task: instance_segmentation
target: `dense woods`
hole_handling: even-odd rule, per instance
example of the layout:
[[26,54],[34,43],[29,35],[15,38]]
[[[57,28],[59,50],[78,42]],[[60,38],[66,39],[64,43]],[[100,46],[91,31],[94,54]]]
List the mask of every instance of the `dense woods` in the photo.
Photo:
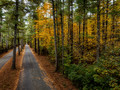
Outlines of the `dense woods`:
[[14,48],[13,59],[13,69],[15,69],[16,53],[16,47],[18,48],[19,56],[21,51],[26,43],[30,45],[38,55],[44,55],[49,56],[49,60],[52,64],[56,66],[56,72],[60,72],[72,81],[75,86],[82,90],[90,90],[88,89],[97,90],[119,90],[120,88],[120,30],[120,0],[27,0],[29,1],[23,0],[1,0],[0,3],[0,53],[6,52],[10,49]]

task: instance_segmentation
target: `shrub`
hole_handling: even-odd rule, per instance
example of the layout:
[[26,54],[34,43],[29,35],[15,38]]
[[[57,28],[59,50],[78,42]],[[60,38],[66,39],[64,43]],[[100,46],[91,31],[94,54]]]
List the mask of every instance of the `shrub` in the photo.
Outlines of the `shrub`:
[[120,77],[120,73],[119,73],[115,70],[114,69],[110,71],[110,70],[105,67],[104,68],[102,64],[100,65],[95,64],[95,65],[79,64],[80,65],[72,64],[68,66],[65,69],[65,74],[73,83],[74,84],[78,87],[79,87],[80,90],[108,90],[113,89],[117,90],[115,89],[120,89],[120,81],[119,83],[120,79],[119,79]]

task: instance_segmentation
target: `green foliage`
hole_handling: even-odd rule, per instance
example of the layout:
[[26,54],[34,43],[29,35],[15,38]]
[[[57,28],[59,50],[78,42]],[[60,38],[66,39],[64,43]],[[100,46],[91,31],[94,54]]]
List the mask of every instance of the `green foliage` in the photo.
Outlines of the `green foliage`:
[[[67,77],[78,87],[79,87],[80,90],[119,90],[120,88],[120,71],[119,73],[120,69],[120,62],[118,61],[120,60],[119,53],[120,48],[119,50],[119,48],[115,48],[115,49],[109,51],[109,54],[108,52],[106,53],[110,55],[108,56],[107,54],[107,60],[105,56],[103,56],[101,57],[99,62],[97,64],[89,65],[85,63],[81,63],[78,65],[74,64],[70,64],[69,61],[69,55],[66,59],[65,66],[65,70],[64,72]],[[119,56],[119,59],[118,58]]]

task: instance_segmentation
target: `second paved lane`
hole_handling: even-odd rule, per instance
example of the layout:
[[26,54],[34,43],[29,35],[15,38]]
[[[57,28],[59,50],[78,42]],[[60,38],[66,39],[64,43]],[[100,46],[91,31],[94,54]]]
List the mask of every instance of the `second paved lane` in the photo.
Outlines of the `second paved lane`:
[[[11,52],[1,58],[0,59],[0,69],[5,65],[3,64],[7,64],[5,63],[13,57],[13,49]],[[16,48],[16,53],[18,50],[18,48]]]

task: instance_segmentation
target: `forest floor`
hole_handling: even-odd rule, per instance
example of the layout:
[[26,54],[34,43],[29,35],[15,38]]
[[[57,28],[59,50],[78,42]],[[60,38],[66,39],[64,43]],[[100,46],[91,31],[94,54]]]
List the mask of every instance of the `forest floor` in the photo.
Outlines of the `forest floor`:
[[[12,63],[13,58],[12,58],[9,60],[8,61],[0,70],[0,90],[15,90],[16,89],[19,78],[20,73],[22,64],[22,60],[24,53],[24,51],[22,51],[20,57],[17,52],[16,61],[16,65],[17,69],[15,70],[13,70],[11,69]],[[8,53],[10,52],[6,53],[6,56]]]
[[48,78],[48,82],[51,81],[55,87],[56,89],[57,90],[78,90],[72,83],[69,79],[68,79],[62,74],[58,72],[55,72],[55,66],[54,65],[50,63],[49,58],[48,56],[40,56],[36,53],[35,53],[33,49],[31,47],[32,52],[36,59],[39,64],[40,69],[42,69],[46,74]]

